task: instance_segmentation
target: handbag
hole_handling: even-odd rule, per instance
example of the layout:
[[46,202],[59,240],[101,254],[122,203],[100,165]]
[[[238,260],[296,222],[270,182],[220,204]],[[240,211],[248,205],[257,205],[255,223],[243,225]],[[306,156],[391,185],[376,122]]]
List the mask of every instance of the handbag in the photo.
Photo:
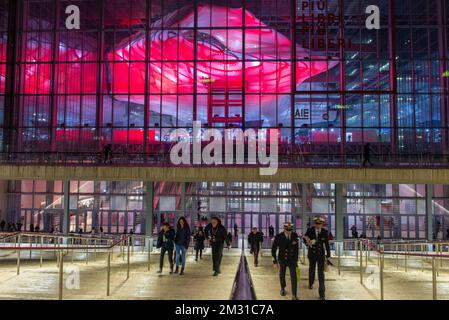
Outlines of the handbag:
[[324,267],[324,272],[329,272],[330,267],[334,265],[333,264],[330,260],[329,258],[327,259],[326,260]]

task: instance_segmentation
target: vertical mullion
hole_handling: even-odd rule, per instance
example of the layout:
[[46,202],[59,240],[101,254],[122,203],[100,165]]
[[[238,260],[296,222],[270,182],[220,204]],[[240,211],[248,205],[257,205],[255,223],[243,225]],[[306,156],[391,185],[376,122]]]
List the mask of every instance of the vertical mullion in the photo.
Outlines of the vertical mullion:
[[151,0],[146,0],[146,20],[145,35],[146,39],[145,44],[146,42],[145,53],[145,61],[144,65],[145,67],[144,100],[144,136],[143,140],[144,146],[144,163],[147,160],[148,146],[149,120],[149,115],[150,101],[149,96],[150,92],[149,87],[150,87],[149,82],[150,55],[151,37],[150,31],[151,27],[151,15],[152,11],[151,4]]
[[[297,73],[296,75],[297,55],[296,44],[297,40],[296,19],[296,0],[290,0],[291,28],[291,55],[291,82],[290,105],[290,120],[291,118],[290,127],[290,132],[291,136],[290,145],[290,153],[292,156],[294,152],[295,136],[295,118],[294,116],[295,112],[295,107],[296,85]],[[288,162],[292,159],[287,159]]]
[[[346,97],[344,93],[346,88],[345,79],[345,59],[344,55],[345,53],[344,46],[340,46],[340,62],[341,60],[340,67],[340,105],[345,106],[346,101]],[[341,111],[340,128],[341,139],[340,146],[340,154],[343,160],[342,164],[344,165],[346,162],[345,156],[346,144],[346,111],[344,106]],[[344,0],[339,0],[339,17],[340,15],[339,30],[340,38],[344,40],[344,30],[345,32],[344,25],[345,21],[344,10]],[[359,73],[362,74],[362,72]]]
[[52,153],[57,151],[56,146],[57,107],[58,79],[57,69],[59,68],[59,47],[60,39],[58,27],[59,25],[59,0],[53,0],[54,9],[53,26],[52,32],[53,30],[53,48],[51,57],[52,61],[51,62],[52,66],[51,83],[50,108],[50,119],[48,128],[50,137],[50,144],[49,146]]
[[97,0],[97,4],[100,12],[99,26],[99,34],[97,34],[98,39],[97,44],[97,72],[96,95],[96,114],[95,133],[97,140],[97,146],[96,150],[100,151],[101,141],[100,137],[102,137],[103,133],[103,92],[102,87],[104,76],[103,74],[104,72],[103,66],[106,62],[104,58],[104,44],[105,40],[104,33],[104,9],[105,11],[104,2],[106,0]]

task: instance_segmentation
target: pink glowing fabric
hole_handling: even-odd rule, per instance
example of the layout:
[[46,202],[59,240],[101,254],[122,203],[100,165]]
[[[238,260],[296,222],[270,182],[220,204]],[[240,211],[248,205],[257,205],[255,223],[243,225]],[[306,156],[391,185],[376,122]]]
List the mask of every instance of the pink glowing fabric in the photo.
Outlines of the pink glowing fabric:
[[[247,118],[256,120],[261,110],[270,110],[264,113],[265,121],[269,122],[276,118],[276,102],[279,109],[289,110],[289,96],[277,101],[275,94],[289,93],[291,89],[291,40],[263,23],[251,13],[240,8],[235,8],[201,5],[198,9],[198,27],[213,27],[218,29],[198,28],[197,39],[197,61],[196,66],[197,92],[206,94],[218,88],[238,89],[244,86],[247,94],[245,100]],[[148,93],[165,95],[161,106],[160,99],[150,99],[150,108],[174,117],[192,119],[192,100],[176,94],[194,94],[194,38],[193,29],[178,30],[178,28],[194,28],[194,8],[185,8],[171,13],[152,25],[148,51],[150,63],[129,61],[144,61],[146,57],[147,38],[144,33],[135,34],[107,53],[107,80],[101,86],[102,91],[111,95],[115,100],[131,102],[144,105],[145,85]],[[84,51],[66,47],[61,42],[57,59],[61,62],[55,71],[58,78],[56,89],[58,93],[75,94],[95,94],[97,90],[97,66],[94,62],[97,58],[96,50]],[[24,87],[21,92],[28,94],[48,94],[52,92],[52,72],[51,65],[38,63],[52,60],[52,46],[44,42],[28,45],[24,76]],[[335,66],[337,62],[330,62],[322,57],[312,56],[301,47],[296,45],[298,59],[309,57],[309,61],[296,63],[297,87],[306,80]],[[0,71],[0,88],[4,88],[5,78],[5,71],[3,67]],[[242,29],[242,16],[243,12],[245,16],[244,22],[247,27],[258,27],[258,29]],[[148,83],[145,83],[146,66],[149,71]],[[92,63],[79,63],[82,61],[92,61]]]

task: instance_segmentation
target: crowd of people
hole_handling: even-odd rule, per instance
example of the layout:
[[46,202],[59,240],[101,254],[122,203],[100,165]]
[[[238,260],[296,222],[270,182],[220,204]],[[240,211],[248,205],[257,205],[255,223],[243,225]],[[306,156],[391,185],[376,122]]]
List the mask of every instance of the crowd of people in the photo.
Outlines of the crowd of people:
[[[1,220],[0,223],[0,232],[22,232],[23,226],[24,225],[20,222],[14,223],[16,222],[8,222],[7,224],[5,220]],[[38,225],[34,226],[34,224],[30,224],[30,232],[40,232],[40,228]]]
[[[186,267],[186,253],[190,245],[191,233],[190,227],[187,221],[184,217],[180,217],[177,222],[175,230],[168,222],[164,223],[158,235],[156,247],[161,249],[158,273],[162,273],[164,267],[165,255],[167,255],[170,269],[169,274],[175,274],[184,275]],[[218,276],[221,272],[221,265],[223,253],[225,245],[230,249],[232,235],[229,234],[218,217],[212,217],[210,223],[204,229],[201,225],[193,234],[195,254],[195,262],[202,258],[202,254],[205,247],[205,241],[208,241],[212,251],[212,262],[213,276]]]

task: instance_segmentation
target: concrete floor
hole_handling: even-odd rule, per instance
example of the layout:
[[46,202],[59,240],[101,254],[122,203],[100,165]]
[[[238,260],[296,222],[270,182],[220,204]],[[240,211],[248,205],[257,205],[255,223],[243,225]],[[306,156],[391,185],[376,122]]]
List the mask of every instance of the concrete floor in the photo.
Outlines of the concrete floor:
[[[106,297],[106,254],[98,253],[95,261],[93,253],[86,264],[84,253],[75,254],[73,265],[71,255],[66,256],[64,260],[65,275],[64,284],[75,278],[72,270],[79,271],[79,289],[64,288],[63,298],[87,300],[94,299],[160,299],[164,300],[191,299],[215,299],[224,300],[229,299],[241,251],[236,249],[229,251],[225,250],[222,267],[222,274],[218,277],[212,277],[212,265],[210,253],[206,252],[201,260],[196,263],[190,251],[187,260],[186,274],[182,276],[169,274],[167,259],[163,274],[157,274],[159,257],[157,253],[151,256],[150,271],[148,271],[147,253],[136,252],[131,257],[130,279],[126,279],[127,270],[126,258],[117,251],[111,264],[111,295]],[[21,275],[16,274],[16,253],[0,252],[0,299],[58,299],[58,270],[53,254],[44,254],[43,267],[39,266],[40,253],[33,252],[31,259],[29,253],[23,252],[21,256]],[[425,300],[432,299],[432,284],[431,261],[419,259],[407,261],[408,272],[405,272],[405,261],[392,257],[385,260],[384,287],[385,300]],[[364,285],[360,284],[359,262],[353,257],[341,258],[341,274],[338,275],[336,259],[332,260],[335,265],[326,274],[326,295],[329,300],[371,300],[380,299],[380,294],[377,257],[372,256],[368,263],[368,269],[364,270]],[[257,268],[254,267],[252,257],[247,253],[248,263],[258,300],[290,300],[290,295],[281,298],[279,291],[278,271],[273,267],[269,251],[264,251]],[[313,290],[308,290],[308,266],[300,264],[301,274],[298,295],[301,300],[314,300],[318,298],[318,282]],[[438,296],[440,300],[449,299],[449,260],[440,268],[437,280]],[[287,272],[287,290],[290,294],[289,278]]]
[[[341,272],[338,276],[337,260],[332,258],[334,264],[325,275],[326,296],[327,300],[380,300],[380,280],[377,256],[371,256],[367,265],[364,259],[363,286],[360,282],[360,262],[354,257],[341,258]],[[406,273],[404,259],[396,260],[395,256],[385,259],[384,284],[384,300],[429,300],[433,298],[431,262],[420,259],[408,259]],[[261,300],[291,300],[291,295],[289,275],[287,271],[287,296],[282,298],[279,294],[280,288],[277,270],[273,266],[269,251],[265,251],[258,267],[254,267],[252,256],[247,255],[248,262],[257,298]],[[316,278],[313,291],[308,289],[308,265],[300,264],[300,278],[298,296],[299,300],[318,300],[318,279]],[[449,261],[445,261],[437,279],[437,291],[439,300],[449,300]]]
[[[69,276],[73,278],[70,273],[73,268],[79,268],[79,276],[80,284],[79,289],[64,289],[63,298],[84,300],[97,299],[144,299],[167,300],[199,299],[214,300],[224,300],[229,299],[239,259],[239,254],[225,252],[222,265],[222,274],[217,277],[212,277],[212,263],[210,254],[205,254],[202,260],[195,262],[193,254],[188,255],[186,268],[184,276],[169,274],[168,261],[166,257],[165,266],[163,274],[158,274],[159,264],[159,254],[151,255],[150,271],[148,271],[147,254],[135,253],[131,258],[130,278],[126,280],[127,270],[126,257],[124,260],[117,252],[111,264],[111,297],[106,296],[107,273],[106,254],[98,254],[95,262],[91,256],[87,266],[84,260],[76,261],[72,265],[70,256],[66,256],[64,265],[66,273],[63,281],[67,282]],[[21,270],[20,275],[16,275],[16,254],[8,256],[4,256],[0,261],[0,299],[58,299],[58,270],[55,261],[44,260],[53,256],[44,257],[43,268],[40,268],[38,254],[33,255],[33,260],[29,260],[29,255],[24,254],[21,261]],[[83,256],[77,256],[74,260]]]

